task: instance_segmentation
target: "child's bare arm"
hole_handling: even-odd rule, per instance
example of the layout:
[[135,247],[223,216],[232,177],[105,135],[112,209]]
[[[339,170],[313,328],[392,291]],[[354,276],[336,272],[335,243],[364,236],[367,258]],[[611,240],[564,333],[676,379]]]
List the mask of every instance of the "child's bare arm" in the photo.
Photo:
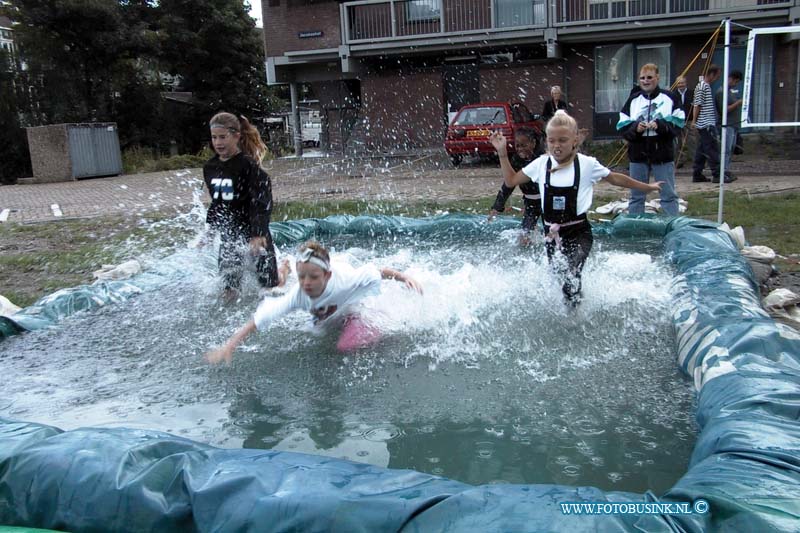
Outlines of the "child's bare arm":
[[402,272],[387,267],[381,268],[381,275],[383,279],[393,279],[403,283],[407,288],[412,289],[421,294],[423,293],[421,284],[410,276]]
[[635,189],[646,192],[660,191],[662,182],[648,183],[644,183],[636,180],[624,174],[612,172],[605,178],[610,184],[631,189]]
[[221,346],[206,353],[205,356],[206,361],[212,364],[217,364],[223,361],[230,363],[233,357],[233,353],[237,346],[247,338],[252,333],[256,330],[255,322],[251,318],[243,327],[238,330]]

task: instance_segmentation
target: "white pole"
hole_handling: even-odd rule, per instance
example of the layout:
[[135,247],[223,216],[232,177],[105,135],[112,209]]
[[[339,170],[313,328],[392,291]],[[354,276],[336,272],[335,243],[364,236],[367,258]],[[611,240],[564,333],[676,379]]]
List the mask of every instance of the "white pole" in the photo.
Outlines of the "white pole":
[[729,85],[728,81],[729,67],[730,41],[730,19],[725,19],[725,41],[724,56],[723,79],[723,89],[721,119],[722,123],[720,147],[719,184],[719,191],[718,214],[717,220],[718,224],[722,224],[723,212],[723,204],[727,149],[726,145],[728,132],[727,129],[727,113]]

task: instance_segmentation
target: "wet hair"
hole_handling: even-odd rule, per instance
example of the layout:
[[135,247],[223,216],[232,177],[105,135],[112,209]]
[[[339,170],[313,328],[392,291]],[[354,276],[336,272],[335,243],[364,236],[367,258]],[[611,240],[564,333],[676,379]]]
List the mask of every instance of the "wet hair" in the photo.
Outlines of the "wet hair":
[[239,146],[244,153],[260,163],[266,154],[267,148],[262,139],[257,129],[243,116],[238,117],[231,113],[225,112],[220,112],[213,116],[209,122],[210,128],[220,127],[228,129],[231,132],[240,134]]
[[579,142],[579,129],[576,120],[568,114],[562,109],[556,111],[553,117],[548,122],[546,128],[547,135],[550,136],[552,129],[556,127],[563,127],[568,129],[575,137],[576,146],[574,147],[573,152],[569,159],[561,163],[550,171],[555,171],[564,168],[572,164],[574,159],[577,155],[577,145]]
[[729,73],[729,77],[733,78],[737,80],[742,80],[743,78],[743,74],[742,72],[738,70],[734,70]]
[[302,244],[298,251],[302,253],[306,250],[312,250],[312,255],[330,264],[330,257],[329,253],[318,241],[314,240],[310,240]]

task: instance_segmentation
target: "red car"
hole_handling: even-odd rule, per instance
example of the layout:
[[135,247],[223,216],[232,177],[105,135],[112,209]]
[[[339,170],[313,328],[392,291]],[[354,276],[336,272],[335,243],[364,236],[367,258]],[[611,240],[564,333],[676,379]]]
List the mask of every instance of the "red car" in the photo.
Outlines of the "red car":
[[537,135],[536,156],[544,152],[543,129],[543,124],[538,115],[532,115],[523,103],[493,102],[466,105],[461,108],[448,128],[445,141],[445,148],[454,165],[458,166],[465,155],[493,156],[496,152],[489,140],[490,134],[496,130],[502,132],[509,142],[509,153],[514,153],[514,139],[516,130],[522,127],[533,129]]

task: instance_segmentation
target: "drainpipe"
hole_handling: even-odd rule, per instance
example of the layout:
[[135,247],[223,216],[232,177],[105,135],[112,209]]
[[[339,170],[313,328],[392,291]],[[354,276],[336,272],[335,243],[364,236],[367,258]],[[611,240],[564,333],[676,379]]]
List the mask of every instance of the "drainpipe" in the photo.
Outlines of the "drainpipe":
[[290,82],[290,88],[291,106],[292,116],[293,138],[294,148],[296,157],[302,157],[303,153],[302,138],[302,134],[298,101],[298,91],[297,82]]

